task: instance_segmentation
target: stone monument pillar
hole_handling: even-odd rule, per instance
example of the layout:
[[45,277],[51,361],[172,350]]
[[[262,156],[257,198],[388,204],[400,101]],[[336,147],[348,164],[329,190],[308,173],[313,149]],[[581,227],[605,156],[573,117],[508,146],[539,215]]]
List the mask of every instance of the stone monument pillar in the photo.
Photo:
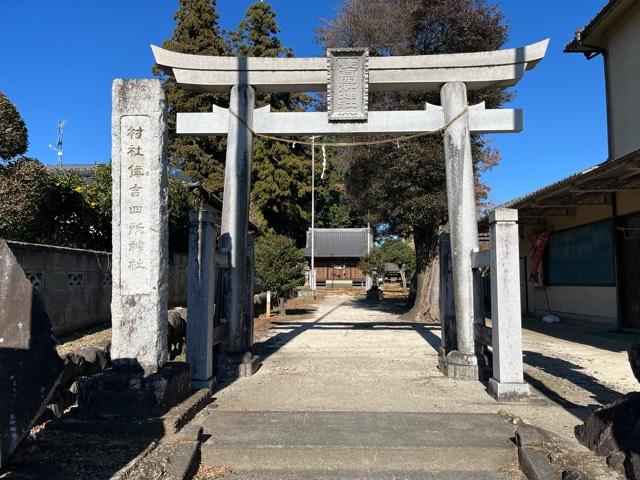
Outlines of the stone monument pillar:
[[249,200],[250,190],[253,134],[250,128],[252,124],[255,105],[255,89],[249,85],[241,84],[233,87],[231,91],[228,137],[227,145],[220,244],[221,250],[230,252],[230,263],[227,272],[227,289],[224,300],[224,318],[228,324],[227,350],[231,353],[242,353],[246,348],[246,340],[243,325],[243,285],[246,280],[245,272],[249,219]]
[[478,358],[475,353],[474,334],[475,293],[471,257],[471,252],[478,250],[478,236],[476,218],[475,189],[470,135],[469,112],[460,115],[468,105],[466,87],[463,82],[448,82],[441,87],[441,97],[445,123],[452,122],[445,131],[444,138],[448,206],[452,259],[453,289],[456,321],[457,349],[447,354],[448,374],[451,378],[474,380],[479,379]]
[[180,362],[166,364],[168,355],[168,214],[167,210],[168,192],[166,146],[166,101],[160,80],[126,80],[118,79],[113,82],[112,141],[112,278],[112,340],[111,355],[114,368],[86,378],[79,386],[77,407],[86,413],[132,417],[164,415],[168,409],[188,396],[190,375],[188,365]]
[[213,337],[215,308],[216,266],[215,262],[216,240],[215,215],[203,208],[198,211],[192,211],[190,215],[188,279],[188,316],[186,338],[186,360],[191,368],[191,389],[198,389],[204,388],[212,390],[215,382],[213,359]]
[[113,81],[112,144],[112,172],[113,182],[112,203],[113,254],[112,319],[112,356],[114,367],[119,370],[155,373],[167,361],[168,241],[166,131],[166,101],[160,80],[118,80]]
[[518,210],[501,208],[491,212],[489,217],[491,241],[491,287],[493,375],[489,382],[489,391],[496,400],[501,401],[529,396],[529,387],[523,380],[522,338],[520,290],[519,240],[518,235]]

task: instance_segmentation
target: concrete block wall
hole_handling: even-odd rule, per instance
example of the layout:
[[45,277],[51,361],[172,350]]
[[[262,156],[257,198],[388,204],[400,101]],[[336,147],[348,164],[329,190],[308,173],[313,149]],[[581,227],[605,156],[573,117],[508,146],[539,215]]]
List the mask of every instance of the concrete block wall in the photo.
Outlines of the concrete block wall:
[[172,253],[170,256],[169,277],[168,300],[169,307],[185,307],[187,304],[187,278],[188,256],[186,253]]
[[[51,320],[54,334],[64,335],[102,323],[109,322],[111,318],[110,308],[111,296],[111,253],[9,241],[7,243],[33,285],[40,290],[43,295],[46,310]],[[170,267],[169,284],[169,302],[171,306],[186,305],[187,277],[186,272],[187,254],[173,254]]]

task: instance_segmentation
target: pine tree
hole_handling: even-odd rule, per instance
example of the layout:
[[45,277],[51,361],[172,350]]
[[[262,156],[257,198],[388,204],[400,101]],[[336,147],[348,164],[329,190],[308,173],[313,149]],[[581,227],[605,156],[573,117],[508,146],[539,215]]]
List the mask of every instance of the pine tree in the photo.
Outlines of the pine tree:
[[[167,94],[169,109],[168,125],[169,129],[169,151],[172,165],[180,169],[186,174],[202,182],[205,187],[220,195],[223,188],[224,176],[225,140],[220,138],[207,136],[187,137],[175,135],[176,112],[209,112],[214,104],[222,106],[228,105],[228,97],[221,95],[188,91],[178,86],[173,78],[162,73],[154,66],[154,73],[162,78],[164,88]],[[216,10],[216,0],[180,0],[179,7],[174,16],[176,23],[172,38],[165,41],[161,47],[179,53],[220,56],[229,54],[229,49],[224,39],[218,23],[218,14]]]
[[[254,143],[252,178],[252,203],[271,229],[277,233],[286,235],[301,243],[309,220],[310,182],[310,163],[307,155],[300,147],[296,150],[287,144],[258,138]],[[280,31],[276,21],[276,15],[270,4],[263,2],[256,2],[249,7],[236,32],[231,35],[234,51],[238,56],[265,57],[283,57],[292,55],[292,50],[283,47],[277,35]],[[257,106],[270,105],[273,111],[287,111],[304,109],[306,102],[305,97],[284,93],[277,94],[260,94],[257,98]]]

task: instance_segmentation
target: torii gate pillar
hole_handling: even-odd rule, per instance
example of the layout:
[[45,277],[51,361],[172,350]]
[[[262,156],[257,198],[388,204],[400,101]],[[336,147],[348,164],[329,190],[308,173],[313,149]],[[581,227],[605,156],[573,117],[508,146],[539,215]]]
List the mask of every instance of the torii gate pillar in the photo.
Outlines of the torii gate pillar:
[[224,309],[223,315],[228,325],[227,349],[231,353],[243,353],[251,347],[248,326],[243,323],[244,283],[246,279],[245,268],[248,239],[250,192],[253,134],[250,128],[253,123],[253,114],[255,106],[255,88],[245,84],[232,86],[230,100],[230,111],[235,113],[229,115],[224,185],[220,246],[222,251],[228,251],[230,260],[226,277]]
[[468,111],[456,119],[459,114],[468,106],[466,85],[462,82],[448,82],[441,87],[441,101],[444,112],[445,124],[452,122],[445,130],[444,139],[448,209],[452,255],[452,264],[453,288],[456,317],[457,350],[447,354],[447,373],[449,377],[459,379],[479,379],[479,358],[475,354],[474,331],[474,286],[471,253],[478,250],[478,234],[476,218],[475,187]]

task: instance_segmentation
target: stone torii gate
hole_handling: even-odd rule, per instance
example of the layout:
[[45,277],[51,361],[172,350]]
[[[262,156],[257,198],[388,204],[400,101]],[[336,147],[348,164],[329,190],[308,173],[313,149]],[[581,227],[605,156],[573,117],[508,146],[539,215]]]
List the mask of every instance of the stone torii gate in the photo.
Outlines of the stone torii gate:
[[[244,271],[247,246],[252,145],[254,135],[289,136],[359,134],[418,134],[444,129],[448,207],[452,254],[452,269],[457,339],[457,350],[447,356],[450,375],[463,379],[478,378],[479,371],[474,342],[474,297],[473,268],[477,266],[478,239],[470,133],[519,132],[523,127],[523,111],[515,109],[487,110],[484,105],[468,106],[467,91],[493,87],[511,87],[543,59],[548,44],[547,40],[524,47],[490,52],[421,56],[369,57],[367,49],[329,49],[326,58],[266,58],[201,56],[176,53],[152,45],[156,62],[161,69],[174,76],[177,84],[187,89],[210,92],[231,93],[229,110],[214,106],[210,113],[177,113],[177,133],[187,135],[228,135],[220,248],[230,253],[224,316],[228,324],[227,349],[233,353],[242,353],[250,348],[242,313]],[[256,92],[310,92],[327,91],[329,112],[271,112],[269,107],[255,109]],[[368,111],[368,91],[439,91],[441,95],[442,106],[427,105],[424,111]],[[517,335],[511,339],[510,351],[516,350],[514,375],[502,378],[494,372],[495,390],[514,395],[526,394],[527,388],[523,382],[519,306],[515,317],[508,320],[517,323]]]

